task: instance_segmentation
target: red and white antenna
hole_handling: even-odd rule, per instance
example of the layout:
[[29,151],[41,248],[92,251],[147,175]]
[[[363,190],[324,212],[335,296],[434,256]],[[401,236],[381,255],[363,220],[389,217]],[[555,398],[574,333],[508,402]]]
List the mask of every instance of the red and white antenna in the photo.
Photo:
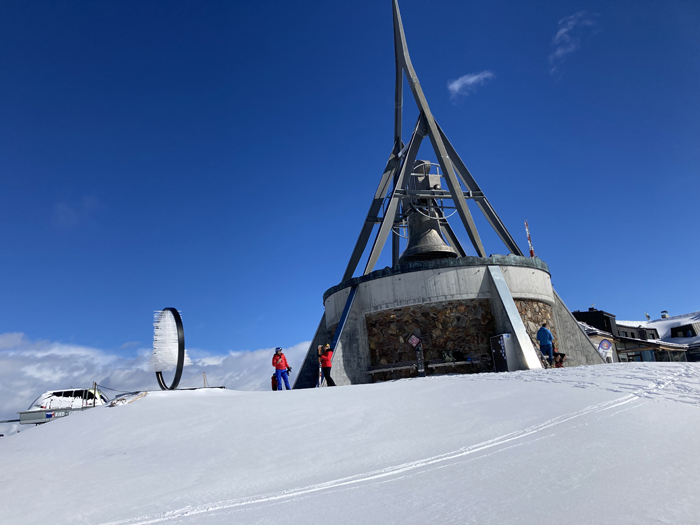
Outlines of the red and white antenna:
[[525,220],[525,228],[526,230],[530,256],[531,258],[535,256],[533,246],[531,240],[529,228],[527,220]]

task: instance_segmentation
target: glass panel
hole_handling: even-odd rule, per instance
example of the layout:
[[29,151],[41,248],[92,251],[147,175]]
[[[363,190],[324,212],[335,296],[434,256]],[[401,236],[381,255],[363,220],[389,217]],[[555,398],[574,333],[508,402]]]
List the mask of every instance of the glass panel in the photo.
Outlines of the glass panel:
[[669,352],[668,352],[664,350],[657,350],[659,351],[654,351],[655,356],[657,361],[662,362],[669,362],[670,360]]
[[672,361],[676,362],[687,361],[686,357],[685,352],[670,352]]

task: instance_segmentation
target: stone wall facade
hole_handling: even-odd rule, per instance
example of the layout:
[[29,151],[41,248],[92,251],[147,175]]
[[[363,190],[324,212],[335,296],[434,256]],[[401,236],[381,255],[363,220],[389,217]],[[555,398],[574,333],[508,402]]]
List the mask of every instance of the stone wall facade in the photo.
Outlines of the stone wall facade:
[[[451,373],[474,373],[494,371],[489,338],[495,334],[495,325],[488,298],[413,305],[366,314],[365,319],[369,343],[371,366],[416,361],[415,349],[407,342],[416,329],[420,329],[427,375]],[[415,369],[373,373],[373,381],[417,376]],[[427,366],[431,361],[442,363],[451,356],[456,361],[466,361],[471,358],[471,364],[431,368]]]
[[533,341],[533,344],[537,344],[537,332],[544,322],[548,322],[548,327],[552,333],[554,341],[554,348],[559,348],[557,335],[552,306],[540,301],[516,299],[514,301],[528,333]]

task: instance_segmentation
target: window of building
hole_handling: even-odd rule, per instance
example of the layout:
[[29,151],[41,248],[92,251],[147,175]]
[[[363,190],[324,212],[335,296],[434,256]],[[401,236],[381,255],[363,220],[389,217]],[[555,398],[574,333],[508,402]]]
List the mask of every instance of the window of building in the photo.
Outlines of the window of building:
[[667,362],[671,361],[671,357],[669,352],[665,350],[657,350],[655,351],[654,352],[654,356],[658,362]]
[[694,327],[698,324],[692,324],[676,327],[671,329],[671,337],[693,337],[697,335],[697,331]]
[[631,336],[632,338],[636,338],[636,336],[635,332],[631,332]]
[[628,335],[626,331],[622,331],[622,335],[625,337],[629,336]]

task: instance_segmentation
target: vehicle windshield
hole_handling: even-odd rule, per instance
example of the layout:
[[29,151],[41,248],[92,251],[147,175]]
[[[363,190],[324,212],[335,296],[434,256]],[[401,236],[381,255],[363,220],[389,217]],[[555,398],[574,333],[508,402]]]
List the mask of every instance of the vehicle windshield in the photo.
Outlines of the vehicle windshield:
[[[79,408],[74,403],[80,403],[85,406],[92,405],[95,400],[95,389],[68,389],[66,390],[57,390],[45,392],[39,396],[30,404],[29,409],[36,408],[44,408],[48,409],[55,408]],[[97,393],[99,396],[98,404],[105,404],[109,402],[109,398],[102,392],[98,388]]]

